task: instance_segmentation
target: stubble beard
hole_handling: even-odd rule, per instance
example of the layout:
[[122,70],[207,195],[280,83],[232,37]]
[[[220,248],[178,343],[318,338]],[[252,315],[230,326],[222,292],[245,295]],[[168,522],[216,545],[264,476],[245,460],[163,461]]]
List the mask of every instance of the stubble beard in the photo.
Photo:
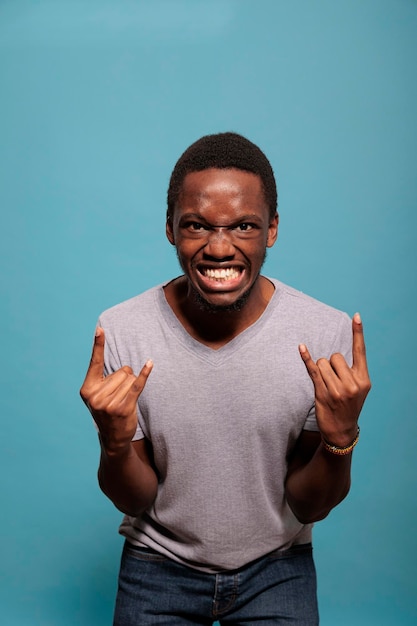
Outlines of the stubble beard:
[[242,296],[232,303],[228,305],[218,305],[211,303],[204,298],[199,292],[192,288],[192,293],[194,302],[200,310],[206,313],[214,314],[238,312],[242,310],[247,303],[255,283],[256,281],[252,285]]

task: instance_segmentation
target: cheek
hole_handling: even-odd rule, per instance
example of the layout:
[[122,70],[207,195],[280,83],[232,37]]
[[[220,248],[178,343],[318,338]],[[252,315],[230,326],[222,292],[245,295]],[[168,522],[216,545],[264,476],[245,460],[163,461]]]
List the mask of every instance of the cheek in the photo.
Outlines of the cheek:
[[198,251],[202,246],[196,244],[196,242],[183,241],[177,239],[176,244],[176,250],[178,258],[179,258],[185,261],[192,259]]
[[263,239],[262,243],[258,242],[249,249],[249,247],[246,252],[247,256],[255,261],[260,262],[265,258],[267,246],[267,241]]

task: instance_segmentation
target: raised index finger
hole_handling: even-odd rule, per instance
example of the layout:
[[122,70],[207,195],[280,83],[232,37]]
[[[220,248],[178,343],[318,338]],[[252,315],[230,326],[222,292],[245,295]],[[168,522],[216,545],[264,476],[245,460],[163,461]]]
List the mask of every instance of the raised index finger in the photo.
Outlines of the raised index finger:
[[86,375],[85,382],[90,382],[94,380],[101,379],[103,378],[104,362],[104,356],[105,336],[104,331],[101,327],[97,327],[96,329],[91,359],[88,370]]
[[359,313],[355,313],[352,320],[353,340],[352,347],[353,365],[352,367],[364,375],[368,375],[367,361],[366,358],[366,349],[365,345],[362,321]]

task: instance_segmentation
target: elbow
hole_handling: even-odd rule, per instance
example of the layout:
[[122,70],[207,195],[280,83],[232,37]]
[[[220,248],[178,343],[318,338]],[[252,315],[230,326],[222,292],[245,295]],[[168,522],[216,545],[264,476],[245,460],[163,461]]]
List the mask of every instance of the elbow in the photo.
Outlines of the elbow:
[[130,517],[138,517],[153,504],[156,496],[156,490],[154,494],[151,490],[149,493],[138,496],[137,494],[129,494],[121,495],[120,489],[115,490],[115,489],[108,486],[101,472],[98,473],[98,481],[100,489],[102,492],[120,512]]
[[298,512],[291,509],[294,515],[299,523],[304,525],[313,524],[326,518],[329,514],[331,509],[319,512],[317,511],[310,515],[302,511]]
[[296,502],[291,502],[291,500],[287,500],[289,507],[299,523],[304,525],[313,524],[326,518],[334,507],[324,506],[317,506],[317,504]]
[[113,501],[114,506],[122,513],[127,516],[136,518],[141,516],[144,511],[148,508],[148,506],[140,507],[129,507],[122,505],[118,504],[118,503]]
[[153,501],[152,499],[147,500],[143,499],[132,499],[128,501],[123,501],[113,494],[109,493],[108,494],[103,488],[102,491],[106,496],[119,511],[125,515],[136,518],[139,517],[152,505]]
[[304,525],[316,523],[326,518],[334,508],[340,504],[345,499],[349,492],[350,488],[350,483],[344,489],[340,491],[336,498],[333,493],[332,498],[320,497],[324,494],[317,494],[317,497],[305,500],[298,499],[294,497],[287,491],[286,496],[289,507],[299,523]]
[[324,519],[329,515],[331,508],[325,507],[319,507],[315,504],[308,502],[295,501],[291,498],[287,497],[287,502],[294,516],[300,524],[306,525],[315,523]]

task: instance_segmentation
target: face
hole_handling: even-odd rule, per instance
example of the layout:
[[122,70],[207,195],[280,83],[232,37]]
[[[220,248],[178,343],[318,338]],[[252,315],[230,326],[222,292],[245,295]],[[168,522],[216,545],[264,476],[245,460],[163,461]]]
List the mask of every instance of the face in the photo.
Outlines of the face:
[[260,176],[236,169],[211,169],[186,174],[172,220],[167,223],[167,236],[170,242],[176,246],[178,258],[188,282],[189,294],[194,292],[211,307],[231,307],[248,293],[256,292],[256,285],[267,249],[275,243],[277,237],[278,215],[271,219],[264,195]]

